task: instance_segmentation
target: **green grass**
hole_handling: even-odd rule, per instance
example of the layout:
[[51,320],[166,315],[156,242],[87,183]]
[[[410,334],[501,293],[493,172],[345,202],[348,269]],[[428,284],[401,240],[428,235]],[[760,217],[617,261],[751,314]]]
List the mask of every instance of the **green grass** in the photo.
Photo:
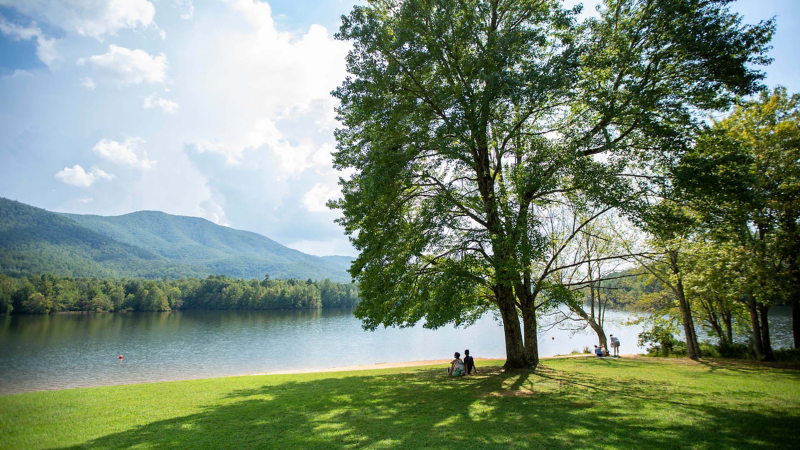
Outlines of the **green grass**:
[[480,375],[456,380],[445,376],[443,368],[426,367],[294,375],[254,376],[28,393],[0,397],[0,447],[5,448],[379,448],[627,448],[796,448],[800,439],[800,369],[771,367],[755,362],[709,361],[700,362],[647,358],[612,360],[570,358],[547,360],[537,372],[500,372],[498,364],[484,367]]

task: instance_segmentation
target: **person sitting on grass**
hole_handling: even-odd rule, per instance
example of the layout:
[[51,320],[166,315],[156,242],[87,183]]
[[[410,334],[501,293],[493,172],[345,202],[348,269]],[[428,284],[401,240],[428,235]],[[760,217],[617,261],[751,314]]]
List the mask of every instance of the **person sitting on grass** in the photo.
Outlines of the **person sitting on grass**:
[[451,363],[448,369],[448,375],[455,376],[463,376],[465,373],[465,369],[464,362],[460,358],[460,353],[455,351],[454,358],[455,358]]
[[597,357],[602,357],[603,355],[603,353],[602,348],[601,348],[596,345],[594,345],[594,352]]
[[466,348],[465,353],[464,363],[466,367],[466,375],[471,375],[474,371],[474,373],[478,373],[478,372],[474,364],[474,360],[473,359],[469,354],[469,350],[467,349]]

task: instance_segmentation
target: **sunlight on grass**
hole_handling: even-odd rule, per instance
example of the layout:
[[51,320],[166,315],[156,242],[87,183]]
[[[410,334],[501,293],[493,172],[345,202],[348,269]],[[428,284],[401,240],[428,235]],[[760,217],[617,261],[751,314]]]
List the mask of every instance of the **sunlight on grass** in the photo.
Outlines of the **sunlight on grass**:
[[240,377],[30,393],[0,397],[0,448],[244,448],[261,447],[284,448],[460,448],[470,444],[485,448],[792,448],[800,435],[800,372],[795,368],[771,368],[755,363],[708,361],[700,363],[644,358],[608,362],[585,358],[550,360],[536,372],[501,372],[498,362],[483,365],[478,376],[453,379],[442,374],[440,368],[423,367],[294,375]]

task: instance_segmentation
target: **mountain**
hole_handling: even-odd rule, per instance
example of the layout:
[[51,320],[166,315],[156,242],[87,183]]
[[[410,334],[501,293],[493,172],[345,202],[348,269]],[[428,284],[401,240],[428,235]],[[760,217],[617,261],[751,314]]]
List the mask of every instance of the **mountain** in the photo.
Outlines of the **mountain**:
[[170,215],[162,212],[142,211],[114,217],[54,213],[0,197],[0,272],[16,276],[31,273],[47,272],[76,276],[117,276],[158,278],[164,276],[205,276],[211,274],[221,274],[239,278],[261,278],[268,273],[272,278],[328,279],[349,283],[350,277],[346,271],[353,258],[341,256],[317,257],[288,248],[259,234],[223,227],[201,218]]

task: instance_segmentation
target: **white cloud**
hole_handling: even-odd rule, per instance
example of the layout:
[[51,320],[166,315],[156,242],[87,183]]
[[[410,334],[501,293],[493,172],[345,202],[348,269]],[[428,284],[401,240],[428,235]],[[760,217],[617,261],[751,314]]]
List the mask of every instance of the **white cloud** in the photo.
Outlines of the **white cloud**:
[[335,149],[334,146],[328,143],[325,143],[313,154],[312,159],[313,164],[317,166],[321,166],[329,168],[332,167],[333,159],[332,153]]
[[29,40],[35,38],[37,43],[36,54],[39,59],[50,68],[56,59],[60,58],[59,54],[55,47],[56,39],[46,37],[38,27],[33,23],[31,27],[23,27],[7,21],[0,15],[0,33],[8,36],[16,40]]
[[109,48],[109,52],[101,55],[95,55],[88,58],[79,58],[76,64],[81,65],[88,64],[112,77],[121,85],[146,83],[163,83],[166,79],[166,73],[168,66],[167,58],[162,52],[157,56],[152,56],[142,50],[137,49],[133,50],[111,44]]
[[325,159],[316,154],[320,152],[328,154],[328,160],[330,160],[328,148],[332,148],[329,144],[324,144],[322,149],[316,151],[313,141],[307,139],[303,139],[295,145],[291,144],[287,138],[276,126],[275,122],[266,117],[254,120],[248,131],[233,144],[224,141],[208,140],[199,140],[194,143],[194,148],[200,153],[214,153],[224,156],[228,165],[239,165],[246,159],[246,152],[261,149],[268,151],[277,165],[282,175],[287,176],[299,173],[308,168],[313,164]]
[[148,159],[147,152],[140,147],[146,142],[142,138],[136,137],[128,137],[121,143],[113,140],[103,139],[96,144],[92,150],[100,156],[112,162],[146,170],[151,169],[155,166],[156,161]]
[[201,212],[201,216],[219,225],[226,226],[231,226],[222,207],[213,200],[212,199],[208,199],[200,203]]
[[194,12],[194,6],[192,0],[175,0],[175,5],[180,12],[180,17],[183,19],[192,19]]
[[75,165],[71,168],[66,167],[55,174],[55,178],[59,179],[64,183],[80,187],[89,187],[97,181],[102,180],[112,180],[115,176],[96,167],[92,167],[90,172],[86,172],[80,165]]
[[214,121],[202,126],[207,136],[194,140],[199,150],[224,154],[229,165],[241,162],[245,153],[261,148],[274,154],[287,173],[297,173],[313,165],[309,159],[319,148],[320,143],[305,140],[302,132],[286,135],[277,129],[279,123],[307,113],[312,104],[325,105],[315,110],[308,126],[316,132],[324,127],[335,128],[334,101],[329,94],[346,76],[345,57],[350,47],[349,43],[334,40],[326,28],[313,24],[305,34],[298,35],[277,30],[269,3],[251,0],[226,0],[249,26],[230,29],[211,30],[201,35],[180,57],[187,59],[184,63],[195,68],[186,88],[204,94],[200,99],[202,109],[216,111]]
[[179,106],[176,102],[169,100],[161,98],[155,98],[155,94],[145,97],[142,107],[146,109],[149,109],[157,107],[162,109],[163,112],[168,113],[176,113]]
[[86,77],[82,79],[81,84],[81,85],[90,90],[92,90],[97,86],[91,77]]
[[[181,106],[182,119],[193,121],[195,131],[185,147],[196,169],[209,178],[207,184],[216,201],[223,204],[233,226],[260,232],[282,243],[316,254],[354,254],[353,249],[334,220],[340,213],[326,209],[325,201],[339,196],[338,177],[343,174],[332,168],[330,152],[334,150],[333,130],[338,126],[335,116],[336,101],[329,95],[346,77],[345,57],[352,44],[335,40],[325,27],[314,25],[299,34],[277,30],[269,3],[250,0],[227,0],[227,4],[244,26],[235,22],[230,26],[213,26],[200,14],[190,39],[180,36],[183,51],[175,54],[174,66],[191,70],[175,70],[174,84],[182,86],[175,98]],[[189,98],[179,96],[186,92],[199,93]]]
[[3,79],[24,78],[30,78],[34,76],[32,73],[26,70],[18,69],[17,69],[10,75],[5,75],[2,77]]
[[78,201],[85,204],[91,203],[93,200],[93,198],[79,198]]
[[0,6],[9,6],[14,8],[25,15],[37,18],[68,31],[75,32],[81,35],[92,37],[100,41],[107,35],[115,35],[119,30],[154,26],[155,6],[147,0],[0,0]]
[[306,193],[303,198],[303,202],[309,212],[324,212],[331,211],[326,207],[326,202],[339,196],[340,192],[337,188],[333,188],[323,183],[316,183],[311,190]]

